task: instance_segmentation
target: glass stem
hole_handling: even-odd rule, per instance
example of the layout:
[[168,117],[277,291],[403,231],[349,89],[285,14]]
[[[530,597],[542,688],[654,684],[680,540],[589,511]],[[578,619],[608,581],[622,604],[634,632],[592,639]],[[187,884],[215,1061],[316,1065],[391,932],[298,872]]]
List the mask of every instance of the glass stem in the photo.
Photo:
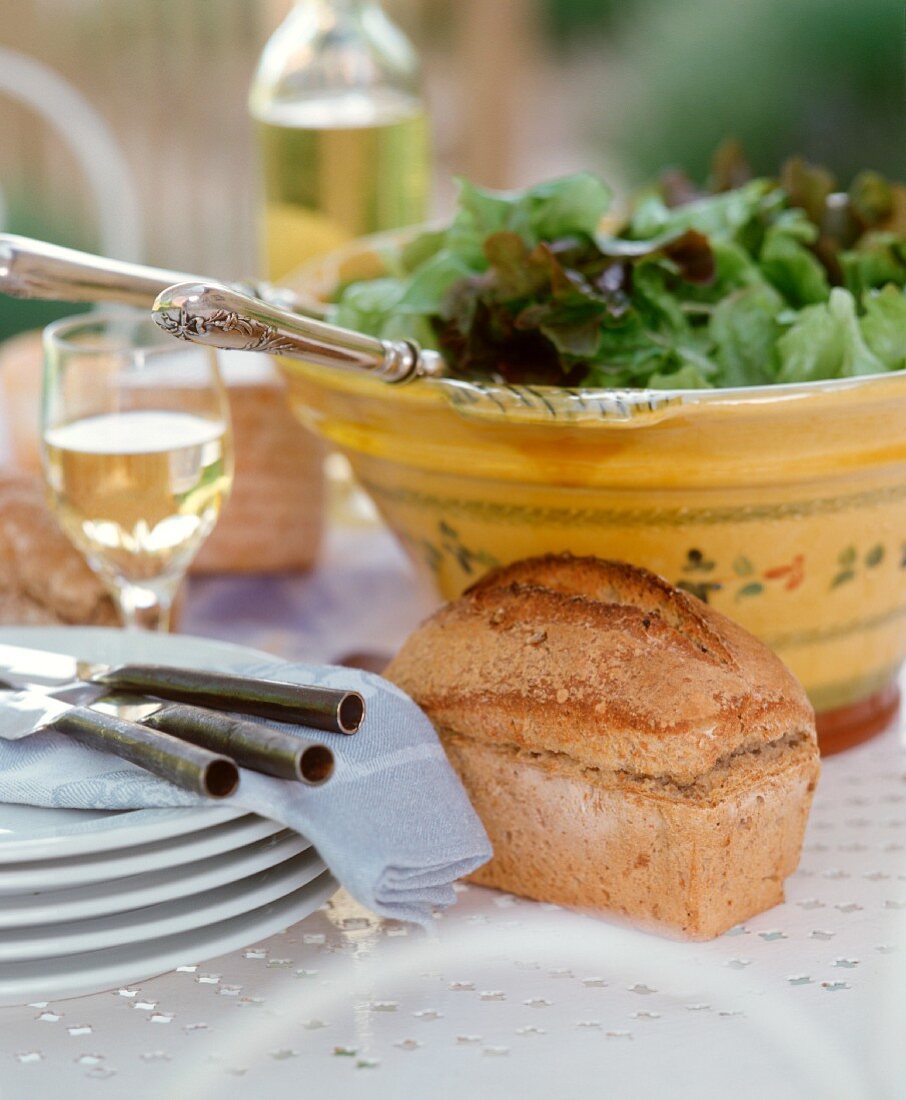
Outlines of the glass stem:
[[170,616],[178,582],[158,582],[152,586],[138,585],[127,582],[118,582],[114,590],[114,598],[120,611],[124,627],[128,630],[134,630],[168,632],[170,628]]

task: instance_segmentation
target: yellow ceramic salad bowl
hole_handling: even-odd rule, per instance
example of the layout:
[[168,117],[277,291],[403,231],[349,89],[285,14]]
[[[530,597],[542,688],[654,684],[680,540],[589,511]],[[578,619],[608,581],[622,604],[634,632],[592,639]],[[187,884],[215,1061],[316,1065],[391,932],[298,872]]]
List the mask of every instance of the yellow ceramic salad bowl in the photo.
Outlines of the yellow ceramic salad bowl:
[[[819,713],[826,748],[874,731],[896,708],[896,676],[906,653],[906,374],[732,390],[624,391],[481,385],[450,380],[421,381],[401,387],[339,371],[282,359],[293,408],[303,422],[338,446],[414,562],[445,598],[455,595],[493,565],[552,550],[622,559],[650,568],[736,619],[777,651],[804,683]],[[342,280],[372,276],[380,270],[380,255],[371,241],[304,270],[300,285],[320,294]]]

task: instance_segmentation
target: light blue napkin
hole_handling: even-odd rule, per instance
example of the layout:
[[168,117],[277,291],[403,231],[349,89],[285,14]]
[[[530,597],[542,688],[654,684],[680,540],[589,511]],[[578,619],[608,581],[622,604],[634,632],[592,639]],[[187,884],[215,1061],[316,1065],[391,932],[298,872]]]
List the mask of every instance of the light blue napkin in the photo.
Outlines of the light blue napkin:
[[[360,691],[366,702],[366,717],[358,733],[351,737],[276,723],[265,723],[323,741],[335,750],[335,773],[324,786],[310,787],[242,769],[240,788],[232,798],[216,805],[235,805],[279,822],[309,838],[338,881],[365,906],[386,917],[428,924],[434,907],[446,907],[455,901],[452,883],[486,862],[492,854],[489,841],[425,714],[403,692],[379,676],[348,668],[270,662],[245,664],[240,671],[247,675]],[[195,805],[206,801],[109,754],[89,749],[53,732],[40,732],[17,742],[0,741],[0,801],[86,809],[125,809]]]

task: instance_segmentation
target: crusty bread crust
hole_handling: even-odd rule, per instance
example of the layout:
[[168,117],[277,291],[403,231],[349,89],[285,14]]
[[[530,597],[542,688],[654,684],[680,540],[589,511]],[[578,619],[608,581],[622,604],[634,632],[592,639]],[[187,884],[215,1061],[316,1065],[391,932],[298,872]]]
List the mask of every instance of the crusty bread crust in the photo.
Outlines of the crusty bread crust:
[[708,939],[782,900],[784,879],[795,869],[819,768],[814,714],[802,688],[772,652],[733,622],[649,572],[619,563],[551,554],[496,570],[427,620],[407,641],[385,674],[418,702],[431,718],[490,836],[495,857],[472,876],[473,881],[545,901],[609,911],[636,923],[694,939]]
[[747,783],[731,782],[719,797],[688,797],[673,789],[658,789],[637,781],[581,769],[572,761],[533,758],[520,751],[455,737],[443,737],[446,748],[486,829],[494,850],[494,858],[471,876],[472,881],[539,900],[585,909],[602,910],[650,930],[695,940],[709,939],[783,900],[783,882],[796,867],[818,769],[814,753],[804,740]]
[[551,555],[518,563],[491,574],[458,599],[442,607],[409,638],[387,670],[387,676],[415,698],[443,729],[496,744],[564,753],[592,767],[692,782],[729,754],[795,733],[814,738],[814,714],[802,687],[773,653],[729,619],[643,569],[595,559]]

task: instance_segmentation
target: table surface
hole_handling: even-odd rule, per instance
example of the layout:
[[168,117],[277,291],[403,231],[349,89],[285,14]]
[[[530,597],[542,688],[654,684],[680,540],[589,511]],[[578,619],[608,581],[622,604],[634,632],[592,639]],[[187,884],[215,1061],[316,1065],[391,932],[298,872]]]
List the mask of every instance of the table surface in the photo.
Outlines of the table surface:
[[[438,916],[431,934],[375,917],[341,892],[319,912],[279,936],[132,987],[79,999],[0,1010],[0,1098],[14,1098],[267,1096],[271,1100],[302,1095],[471,1097],[500,1096],[724,1097],[896,1097],[906,1093],[906,791],[902,739],[896,731],[824,763],[801,866],[787,884],[787,902],[708,944],[673,943],[558,908],[467,885],[458,885],[458,905]],[[308,576],[261,579],[213,578],[192,582],[182,629],[241,642],[297,658],[334,659],[352,650],[392,651],[430,605],[414,591],[401,554],[381,530],[332,532],[319,570]]]

